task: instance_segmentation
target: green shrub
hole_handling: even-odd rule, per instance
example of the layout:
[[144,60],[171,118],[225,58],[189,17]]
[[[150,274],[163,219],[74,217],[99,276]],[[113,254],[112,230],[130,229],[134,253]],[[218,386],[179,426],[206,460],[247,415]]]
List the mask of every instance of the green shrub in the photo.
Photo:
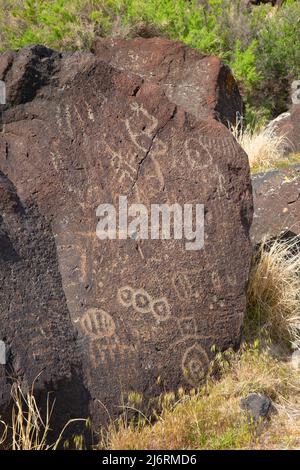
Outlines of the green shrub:
[[95,34],[128,37],[139,35],[149,36],[160,34],[180,41],[205,53],[218,55],[231,67],[238,81],[249,112],[248,122],[252,122],[253,116],[258,115],[262,121],[278,114],[287,108],[288,92],[291,81],[300,77],[300,2],[293,0],[286,0],[282,7],[277,10],[268,4],[249,9],[244,0],[189,0],[24,0],[0,0],[0,51],[9,48],[16,49],[32,43],[42,43],[50,47],[64,49],[88,49]]

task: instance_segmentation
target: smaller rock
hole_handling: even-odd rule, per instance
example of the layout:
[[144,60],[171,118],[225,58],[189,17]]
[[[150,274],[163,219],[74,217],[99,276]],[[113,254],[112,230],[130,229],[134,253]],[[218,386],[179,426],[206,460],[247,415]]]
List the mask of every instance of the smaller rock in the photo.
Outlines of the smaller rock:
[[282,149],[284,154],[296,153],[300,153],[300,108],[299,99],[295,96],[299,94],[298,88],[294,93],[293,104],[288,112],[283,113],[269,123],[267,127],[274,136],[280,136],[284,137],[284,141],[282,145]]
[[251,239],[254,244],[259,243],[264,237],[271,238],[287,231],[293,232],[294,235],[300,235],[300,222],[299,218],[300,204],[300,166],[297,164],[287,168],[283,168],[253,175],[252,180],[254,200],[254,216],[253,223],[251,227]]
[[269,417],[271,413],[275,411],[275,408],[270,399],[266,396],[261,394],[255,393],[251,393],[246,397],[241,400],[240,405],[242,409],[248,413],[255,423],[261,419],[265,419]]

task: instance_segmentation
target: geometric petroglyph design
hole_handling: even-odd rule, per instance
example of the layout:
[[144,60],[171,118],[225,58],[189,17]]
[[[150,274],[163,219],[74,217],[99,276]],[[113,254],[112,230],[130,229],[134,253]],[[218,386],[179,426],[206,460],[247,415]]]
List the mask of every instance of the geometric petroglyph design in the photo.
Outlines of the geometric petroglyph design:
[[186,339],[189,338],[195,338],[197,335],[197,325],[196,320],[194,316],[190,316],[186,317],[182,317],[178,319],[177,320],[180,332],[181,332],[182,337]]
[[121,344],[116,332],[116,326],[112,317],[104,310],[97,308],[89,308],[85,313],[80,320],[80,324],[84,333],[89,339],[89,358],[92,364],[96,369],[99,365],[99,362],[106,363],[110,360],[111,361],[119,360],[123,357],[128,358],[128,354],[135,353],[135,349],[133,345]]
[[170,317],[171,313],[169,304],[167,299],[163,297],[155,299],[151,296],[143,289],[134,289],[129,286],[124,286],[118,290],[118,299],[119,303],[125,307],[133,307],[136,312],[144,314],[151,313],[154,317],[158,323],[166,320]]
[[190,299],[192,292],[191,284],[189,280],[187,275],[179,272],[175,273],[172,277],[172,283],[177,295],[180,300],[186,300]]
[[96,368],[102,363],[114,362],[117,360],[124,360],[128,361],[130,354],[135,354],[135,349],[133,345],[120,344],[119,340],[120,339],[116,336],[104,342],[100,342],[96,340],[91,340],[89,344],[89,358],[93,366]]
[[104,338],[111,337],[115,334],[116,327],[113,318],[108,313],[101,309],[97,308],[89,308],[82,317],[80,321],[81,326],[86,335],[94,339],[100,339]]
[[184,354],[182,360],[182,368],[183,374],[185,378],[189,384],[195,387],[199,386],[206,375],[209,365],[209,360],[207,355],[203,348],[199,344],[195,343],[195,344],[187,349]]

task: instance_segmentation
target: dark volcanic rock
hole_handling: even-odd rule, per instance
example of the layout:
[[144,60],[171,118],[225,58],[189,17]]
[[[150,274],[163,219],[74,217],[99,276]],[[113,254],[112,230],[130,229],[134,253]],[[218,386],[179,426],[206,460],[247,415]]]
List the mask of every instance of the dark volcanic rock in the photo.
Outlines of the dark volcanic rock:
[[265,419],[269,417],[272,412],[275,412],[275,408],[270,399],[266,396],[261,394],[255,393],[251,393],[246,397],[241,400],[241,408],[246,411],[253,421],[257,422],[261,419]]
[[7,353],[7,365],[1,366],[0,383],[1,390],[0,403],[1,415],[9,413],[10,382],[16,379],[21,382],[24,392],[29,391],[34,381],[36,391],[41,399],[46,400],[47,392],[58,390],[54,418],[58,428],[63,426],[72,415],[88,414],[88,394],[83,385],[80,356],[76,343],[77,334],[71,320],[61,282],[54,236],[48,222],[41,215],[33,202],[21,203],[11,182],[0,172],[0,287],[1,320],[0,335],[5,344]]
[[276,236],[283,232],[290,231],[298,235],[300,234],[300,221],[299,217],[300,211],[300,166],[297,165],[290,168],[275,170],[255,175],[252,177],[254,201],[254,214],[253,223],[251,229],[251,237],[254,243],[259,243],[264,236],[269,237]]
[[[130,391],[140,392],[147,398],[167,390],[198,385],[206,374],[213,344],[220,349],[238,345],[245,306],[245,291],[251,252],[249,231],[252,215],[252,196],[247,158],[226,127],[212,118],[223,98],[230,104],[228,116],[237,111],[234,92],[220,99],[215,91],[220,77],[220,65],[212,66],[210,60],[175,43],[172,61],[167,58],[164,66],[162,51],[152,52],[153,73],[158,74],[161,61],[162,80],[151,80],[151,62],[145,65],[145,78],[134,68],[121,70],[91,54],[60,54],[40,46],[25,49],[9,58],[0,56],[0,69],[7,86],[8,103],[3,110],[2,132],[0,136],[1,203],[0,270],[0,339],[6,342],[9,353],[7,368],[26,387],[43,368],[39,381],[41,389],[55,388],[63,410],[60,416],[85,416],[88,408],[96,422],[107,417],[106,409],[114,417]],[[104,202],[118,205],[119,195],[126,195],[129,203],[143,203],[150,210],[150,203],[205,204],[205,245],[201,251],[186,251],[185,240],[139,240],[133,238],[101,241],[96,237],[97,207]],[[184,64],[184,58],[198,66],[182,72],[182,95],[176,89],[167,91],[163,76],[170,77],[175,63],[174,81]],[[8,403],[8,380],[2,372],[3,389],[1,407]],[[144,40],[140,44],[147,51],[154,40]],[[122,54],[128,55],[122,42]],[[187,104],[196,101],[195,109]],[[201,73],[205,78],[200,87]],[[169,54],[173,44],[168,42]]]
[[243,113],[243,103],[237,85],[229,68],[222,63],[218,57],[206,56],[180,43],[161,38],[151,38],[146,41],[142,38],[136,38],[130,41],[121,39],[97,38],[92,47],[92,51],[101,59],[119,69],[136,74],[161,86],[169,100],[200,119],[206,119],[210,117],[216,118],[228,126],[229,122],[235,125],[237,116]]

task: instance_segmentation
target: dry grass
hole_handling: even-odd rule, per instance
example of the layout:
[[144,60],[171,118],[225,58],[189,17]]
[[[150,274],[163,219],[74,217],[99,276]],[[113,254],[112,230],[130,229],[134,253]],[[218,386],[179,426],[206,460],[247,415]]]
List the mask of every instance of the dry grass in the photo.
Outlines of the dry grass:
[[[64,438],[64,433],[71,423],[86,420],[82,419],[72,419],[64,426],[59,435],[53,443],[49,443],[49,435],[51,431],[50,425],[55,402],[54,400],[51,404],[49,394],[47,398],[45,417],[43,417],[40,409],[36,401],[34,390],[34,383],[31,389],[24,395],[20,384],[16,382],[12,384],[11,394],[13,403],[11,421],[9,425],[3,421],[0,421],[0,425],[2,425],[2,436],[0,436],[0,447],[13,450],[55,450],[63,446],[68,446],[68,442]],[[74,436],[73,443],[78,450],[83,448],[83,441],[82,436]]]
[[[141,414],[139,420],[131,421],[126,415],[120,420],[111,424],[108,434],[99,447],[113,450],[120,449],[213,449],[296,448],[300,446],[300,376],[296,373],[291,362],[280,360],[272,356],[267,348],[262,349],[257,340],[251,345],[244,344],[238,354],[228,350],[225,354],[218,353],[212,367],[214,372],[218,371],[217,378],[210,377],[202,389],[186,394],[180,389],[177,395],[167,394],[161,399],[162,409],[153,424]],[[53,405],[49,406],[45,419],[42,418],[32,391],[24,395],[21,390],[17,383],[13,388],[14,409],[11,429],[1,421],[0,443],[5,447],[17,450],[54,450],[63,445],[63,429],[55,443],[49,444],[50,419]],[[251,392],[263,393],[272,399],[278,411],[267,425],[252,423],[240,408],[240,400]],[[77,450],[83,449],[82,441],[78,437]],[[8,446],[7,440],[11,433],[13,442]]]
[[263,241],[257,251],[254,255],[250,275],[248,289],[248,310],[245,325],[246,329],[253,335],[253,329],[257,332],[268,332],[272,340],[277,343],[291,343],[296,348],[300,347],[300,265],[299,242],[296,238],[277,239],[273,243]]
[[218,365],[221,370],[221,378],[217,380],[209,379],[205,387],[201,390],[188,395],[182,394],[178,401],[164,408],[156,423],[151,425],[142,420],[139,425],[126,423],[124,419],[111,426],[107,444],[108,449],[209,449],[213,450],[222,449],[230,449],[263,448],[267,445],[288,447],[295,446],[296,438],[300,443],[300,430],[293,429],[294,436],[293,441],[289,440],[287,434],[283,434],[284,429],[290,429],[287,417],[283,412],[275,416],[268,427],[252,423],[240,408],[240,399],[251,392],[264,393],[272,399],[280,411],[286,401],[293,402],[300,398],[300,380],[289,363],[282,362],[271,356],[267,350],[260,351],[257,342],[255,347],[246,346],[237,354],[231,352],[218,358]]
[[276,135],[272,129],[266,128],[257,130],[243,129],[239,124],[231,129],[236,139],[247,154],[249,159],[250,166],[253,171],[258,171],[265,170],[276,167],[278,161],[282,160],[284,156],[285,150],[288,145],[291,145],[285,135]]

